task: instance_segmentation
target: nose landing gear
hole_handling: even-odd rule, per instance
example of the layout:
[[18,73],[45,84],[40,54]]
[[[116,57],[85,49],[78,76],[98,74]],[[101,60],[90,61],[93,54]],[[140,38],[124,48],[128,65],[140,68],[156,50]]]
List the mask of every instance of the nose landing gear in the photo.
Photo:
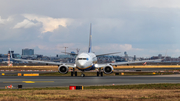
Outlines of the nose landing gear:
[[85,77],[84,71],[82,71],[81,77]]
[[81,77],[85,77],[85,73],[84,75],[82,72]]

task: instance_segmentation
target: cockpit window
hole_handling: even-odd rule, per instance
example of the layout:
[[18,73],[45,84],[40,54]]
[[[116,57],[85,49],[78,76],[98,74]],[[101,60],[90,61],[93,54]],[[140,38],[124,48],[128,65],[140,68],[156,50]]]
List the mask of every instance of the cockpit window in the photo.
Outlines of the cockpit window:
[[79,58],[76,60],[88,60],[88,58]]
[[78,58],[77,60],[82,60],[82,58]]

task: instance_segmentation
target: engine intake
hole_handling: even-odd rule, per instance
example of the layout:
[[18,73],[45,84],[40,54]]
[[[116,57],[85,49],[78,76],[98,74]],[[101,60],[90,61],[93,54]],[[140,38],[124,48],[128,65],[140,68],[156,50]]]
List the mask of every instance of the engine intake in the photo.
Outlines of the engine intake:
[[111,74],[113,72],[114,68],[110,65],[106,66],[103,68],[105,74]]
[[70,68],[66,67],[68,66],[63,65],[59,66],[58,71],[59,73],[66,74],[68,73],[68,69]]

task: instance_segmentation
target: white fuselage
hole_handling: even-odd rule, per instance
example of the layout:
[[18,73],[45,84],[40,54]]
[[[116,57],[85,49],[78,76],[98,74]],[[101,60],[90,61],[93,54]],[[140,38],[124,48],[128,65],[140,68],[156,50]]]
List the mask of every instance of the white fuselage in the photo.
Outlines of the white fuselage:
[[76,58],[75,62],[76,66],[79,70],[84,70],[82,71],[87,70],[92,70],[94,66],[94,65],[97,61],[97,58],[95,54],[93,53],[83,53],[79,54]]

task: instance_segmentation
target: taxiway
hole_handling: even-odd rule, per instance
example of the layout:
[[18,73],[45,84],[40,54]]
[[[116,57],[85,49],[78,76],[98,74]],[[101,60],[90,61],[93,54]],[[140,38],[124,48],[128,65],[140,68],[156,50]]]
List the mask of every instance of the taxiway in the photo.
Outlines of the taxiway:
[[3,89],[4,87],[9,85],[12,84],[14,88],[17,88],[18,84],[23,85],[23,88],[27,88],[50,87],[57,87],[75,85],[81,85],[85,86],[96,85],[94,86],[103,85],[118,85],[137,84],[145,84],[164,83],[180,83],[180,75],[178,74],[174,74],[176,75],[155,75],[137,76],[111,76],[97,77],[93,76],[81,77],[71,77],[53,76],[45,76],[33,77],[15,76],[0,76],[0,88]]

